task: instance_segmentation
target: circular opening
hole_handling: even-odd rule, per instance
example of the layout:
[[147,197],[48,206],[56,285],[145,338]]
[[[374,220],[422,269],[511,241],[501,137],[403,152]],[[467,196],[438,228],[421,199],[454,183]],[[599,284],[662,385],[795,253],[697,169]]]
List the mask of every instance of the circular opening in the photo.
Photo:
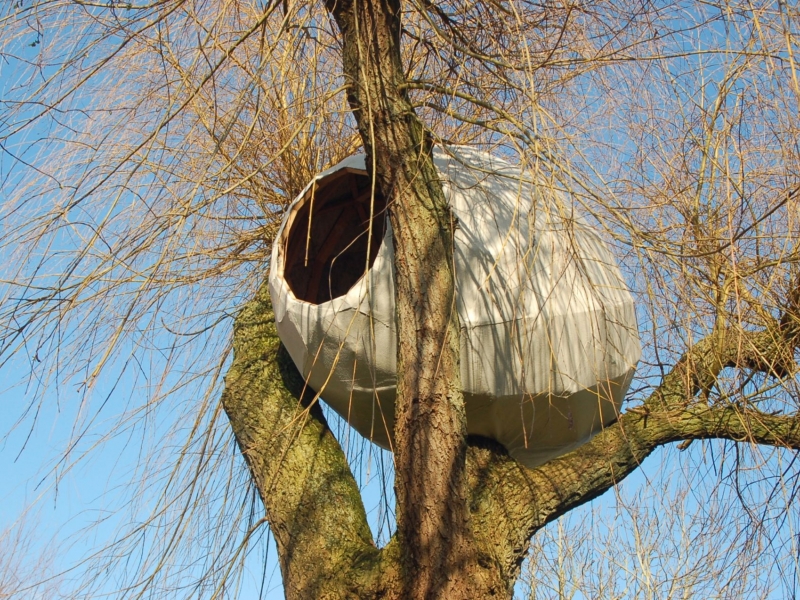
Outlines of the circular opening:
[[[285,253],[284,278],[297,299],[318,305],[347,293],[374,263],[386,230],[385,216],[386,200],[376,192],[373,199],[370,179],[365,172],[351,169],[343,169],[318,182],[298,206],[286,240]],[[373,213],[370,236],[370,217]]]

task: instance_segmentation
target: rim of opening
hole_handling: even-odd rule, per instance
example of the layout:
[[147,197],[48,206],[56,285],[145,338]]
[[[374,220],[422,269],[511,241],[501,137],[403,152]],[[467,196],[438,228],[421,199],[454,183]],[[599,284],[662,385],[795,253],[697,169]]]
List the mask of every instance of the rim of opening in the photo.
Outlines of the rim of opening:
[[282,235],[282,276],[288,287],[298,300],[318,305],[346,295],[373,266],[386,232],[386,200],[377,190],[373,190],[372,181],[365,170],[345,167],[314,182],[297,202],[293,204]]

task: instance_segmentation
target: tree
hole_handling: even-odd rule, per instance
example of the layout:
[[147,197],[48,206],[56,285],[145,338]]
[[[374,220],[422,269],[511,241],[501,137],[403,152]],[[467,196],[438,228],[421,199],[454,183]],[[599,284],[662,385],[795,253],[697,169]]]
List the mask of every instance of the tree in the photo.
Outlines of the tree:
[[[9,161],[3,248],[31,256],[10,269],[3,304],[2,351],[7,358],[28,350],[34,372],[50,369],[55,384],[75,375],[87,387],[125,353],[135,362],[144,344],[164,356],[156,386],[175,389],[228,367],[221,401],[276,540],[287,598],[436,598],[509,597],[531,539],[544,525],[613,488],[661,445],[715,439],[797,450],[800,446],[796,354],[800,339],[800,282],[798,230],[796,7],[778,3],[755,6],[733,2],[637,7],[485,1],[463,6],[427,1],[333,0],[320,4],[297,2],[18,3],[4,7],[4,63],[20,68],[3,101],[3,149]],[[579,449],[533,470],[523,469],[490,440],[468,439],[459,381],[458,330],[451,246],[453,223],[430,155],[434,143],[467,142],[497,149],[529,170],[546,173],[614,241],[637,288],[646,352],[637,385],[618,421]],[[382,549],[375,547],[352,471],[316,400],[279,347],[266,289],[249,287],[248,271],[263,280],[267,251],[282,209],[316,169],[362,146],[376,186],[388,200],[397,253],[398,396],[395,459],[396,533]],[[204,346],[229,306],[243,295],[254,295],[235,317],[232,363],[217,341],[205,370],[187,366],[177,380],[170,377],[185,340]],[[219,418],[209,402],[195,427]],[[175,303],[204,289],[203,301]]]

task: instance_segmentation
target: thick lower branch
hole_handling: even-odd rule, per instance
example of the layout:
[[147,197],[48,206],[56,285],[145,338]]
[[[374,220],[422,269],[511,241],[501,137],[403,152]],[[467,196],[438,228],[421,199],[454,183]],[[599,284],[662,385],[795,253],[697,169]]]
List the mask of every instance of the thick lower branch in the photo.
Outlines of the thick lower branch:
[[234,360],[226,376],[222,401],[237,441],[265,506],[271,530],[276,540],[287,598],[318,598],[335,589],[337,599],[343,590],[369,589],[375,574],[385,568],[377,564],[385,559],[374,546],[359,491],[341,448],[329,430],[318,405],[304,406],[295,397],[303,390],[303,381],[278,339],[268,293],[264,285],[255,299],[244,306],[236,320],[234,331]]

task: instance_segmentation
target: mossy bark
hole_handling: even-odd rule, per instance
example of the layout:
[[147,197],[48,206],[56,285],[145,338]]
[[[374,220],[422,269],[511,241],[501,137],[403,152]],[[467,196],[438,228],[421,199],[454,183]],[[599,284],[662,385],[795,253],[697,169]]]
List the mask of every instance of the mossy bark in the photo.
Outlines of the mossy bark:
[[287,598],[359,598],[382,597],[381,583],[372,576],[380,571],[389,587],[392,580],[391,552],[380,552],[374,545],[357,485],[339,445],[329,429],[319,406],[309,401],[315,396],[312,389],[304,389],[304,382],[278,338],[268,292],[265,285],[255,299],[244,306],[236,320],[234,334],[234,360],[226,376],[222,402],[235,436],[264,504],[270,527],[276,541]]
[[[402,546],[411,542],[397,534],[383,550],[373,544],[360,494],[340,446],[331,433],[320,410],[279,341],[266,287],[240,311],[234,330],[234,361],[227,375],[222,400],[236,438],[263,501],[270,527],[276,539],[287,599],[328,598],[407,599],[409,572]],[[468,572],[460,573],[462,590],[449,598],[510,597],[530,538],[548,522],[607,491],[635,471],[655,448],[674,441],[717,438],[800,449],[800,417],[765,414],[751,407],[729,404],[715,407],[696,396],[713,385],[722,367],[755,365],[772,372],[777,359],[783,360],[798,338],[780,343],[774,334],[759,333],[744,335],[716,335],[702,341],[683,357],[639,409],[629,412],[584,446],[531,471],[517,464],[495,441],[469,438],[466,465],[468,506],[474,554],[471,558],[493,587],[483,585]],[[426,597],[437,598],[435,589]]]

